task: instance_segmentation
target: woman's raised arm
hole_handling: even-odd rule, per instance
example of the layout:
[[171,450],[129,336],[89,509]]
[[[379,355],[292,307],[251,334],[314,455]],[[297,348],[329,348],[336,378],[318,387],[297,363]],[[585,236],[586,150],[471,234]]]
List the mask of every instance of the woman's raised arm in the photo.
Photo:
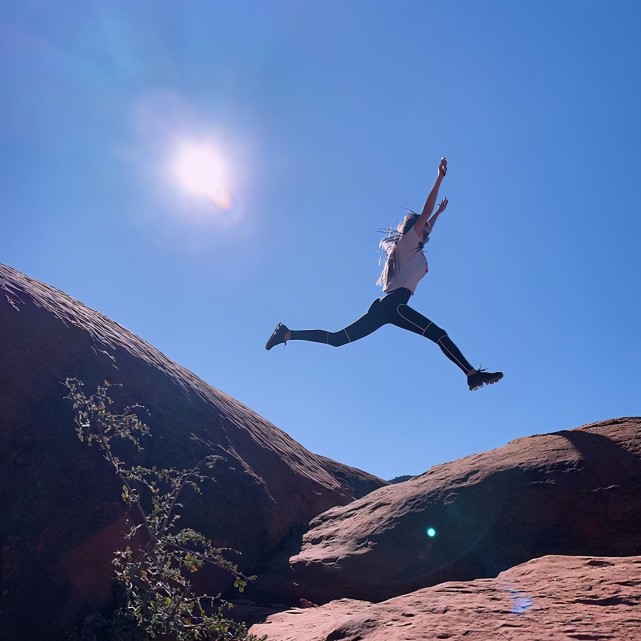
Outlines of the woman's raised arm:
[[447,160],[443,157],[440,161],[438,169],[438,175],[433,187],[428,196],[421,214],[415,224],[414,227],[419,236],[422,236],[423,231],[434,209],[438,195],[438,193],[441,183],[447,172]]

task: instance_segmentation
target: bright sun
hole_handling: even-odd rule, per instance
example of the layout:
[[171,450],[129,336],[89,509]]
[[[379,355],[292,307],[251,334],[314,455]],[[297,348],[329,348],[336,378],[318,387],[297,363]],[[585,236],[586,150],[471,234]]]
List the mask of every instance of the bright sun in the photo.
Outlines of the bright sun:
[[209,142],[184,142],[179,146],[171,168],[173,177],[184,190],[194,195],[207,198],[220,208],[226,210],[232,209],[233,201],[229,186],[230,181],[227,168],[223,158],[214,145]]

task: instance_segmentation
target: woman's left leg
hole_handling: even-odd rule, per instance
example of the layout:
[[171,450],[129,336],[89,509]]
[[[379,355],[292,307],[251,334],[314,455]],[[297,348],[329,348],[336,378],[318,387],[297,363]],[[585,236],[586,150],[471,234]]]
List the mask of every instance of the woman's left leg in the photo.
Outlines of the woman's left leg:
[[[335,347],[339,347],[358,340],[374,332],[387,322],[384,316],[380,300],[376,299],[372,304],[366,313],[353,323],[338,331],[334,332],[326,330],[288,330],[282,336],[282,341],[293,340],[299,340],[326,344]],[[268,342],[268,349],[271,347]]]
[[406,304],[400,304],[396,310],[396,316],[391,322],[397,326],[423,336],[437,344],[448,359],[458,366],[468,377],[476,371],[454,343],[449,337],[446,331],[438,326],[426,317]]

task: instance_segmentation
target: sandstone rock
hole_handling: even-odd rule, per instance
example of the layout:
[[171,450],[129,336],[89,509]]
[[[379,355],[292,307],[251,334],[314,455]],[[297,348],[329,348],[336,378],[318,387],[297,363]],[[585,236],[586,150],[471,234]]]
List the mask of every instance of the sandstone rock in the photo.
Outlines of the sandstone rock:
[[302,540],[302,550],[291,557],[288,571],[265,579],[265,584],[283,600],[305,598],[317,604],[344,597],[378,601],[446,581],[492,577],[512,566],[546,554],[612,556],[641,554],[641,418],[626,418],[599,423],[578,429],[519,439],[499,449],[435,467],[423,475],[400,484],[386,486],[346,506],[335,507],[316,517]]
[[615,558],[546,556],[513,568],[492,579],[479,579],[468,582],[449,582],[393,598],[378,604],[354,600],[342,599],[317,608],[291,610],[270,616],[265,623],[253,626],[249,631],[257,635],[267,635],[269,641],[424,641],[442,639],[453,641],[574,641],[638,641],[641,637],[641,556]]
[[[142,403],[150,413],[143,418],[153,431],[140,461],[148,465],[190,467],[209,453],[222,454],[226,459],[213,470],[217,483],[204,483],[202,496],[185,494],[185,514],[181,523],[200,529],[220,546],[241,550],[240,565],[248,569],[271,551],[293,530],[303,529],[312,517],[334,505],[344,504],[384,484],[380,479],[311,453],[280,430],[231,397],[211,387],[124,328],[59,291],[0,264],[0,639],[52,640],[81,617],[109,604],[112,595],[113,551],[123,545],[122,535],[129,529],[118,480],[95,447],[90,449],[75,437],[72,408],[62,383],[68,376],[83,380],[89,394],[105,379],[123,387],[111,389],[121,404]],[[212,592],[226,586],[227,577],[213,577],[208,588]],[[191,432],[203,439],[199,444],[189,439]]]

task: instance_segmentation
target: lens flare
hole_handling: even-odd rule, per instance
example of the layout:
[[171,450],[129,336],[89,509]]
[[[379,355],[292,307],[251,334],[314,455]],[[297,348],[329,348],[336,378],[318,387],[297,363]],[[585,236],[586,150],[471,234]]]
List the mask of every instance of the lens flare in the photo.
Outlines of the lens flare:
[[512,604],[511,612],[514,614],[522,614],[528,611],[533,605],[533,600],[529,594],[522,592],[515,588],[506,585],[506,590],[510,593]]
[[228,210],[233,207],[233,198],[229,187],[230,179],[225,161],[216,147],[211,142],[185,142],[179,146],[171,167],[172,176],[182,188],[189,193],[208,199],[221,209]]
[[426,529],[426,533],[428,537],[433,538],[436,536],[436,531],[433,527],[429,527]]

